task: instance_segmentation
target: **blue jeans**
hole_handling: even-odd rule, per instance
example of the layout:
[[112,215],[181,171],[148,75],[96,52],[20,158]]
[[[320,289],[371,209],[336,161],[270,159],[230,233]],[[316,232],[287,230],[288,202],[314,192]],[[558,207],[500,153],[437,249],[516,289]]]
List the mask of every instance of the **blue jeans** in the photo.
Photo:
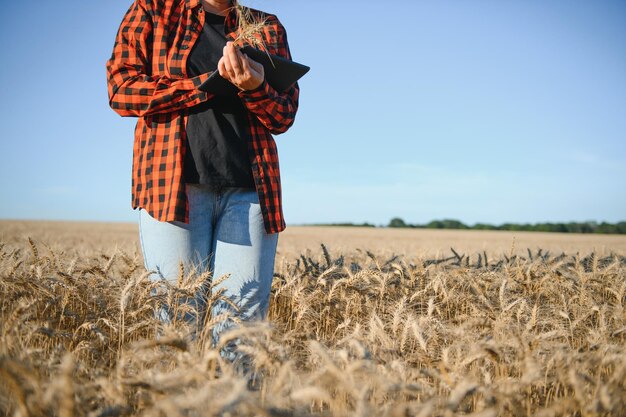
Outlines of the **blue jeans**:
[[[230,275],[212,289],[214,291],[224,290],[223,297],[229,299],[230,303],[222,300],[209,307],[213,318],[226,314],[244,321],[265,318],[268,310],[278,235],[265,233],[258,196],[255,190],[236,188],[226,188],[220,191],[215,191],[205,186],[187,184],[186,189],[189,205],[189,223],[157,221],[144,210],[140,210],[140,239],[146,269],[155,273],[150,276],[152,280],[168,280],[171,284],[176,285],[182,264],[186,275],[193,269],[199,273],[210,271],[209,279],[218,280],[225,275]],[[210,281],[195,295],[194,299],[188,300],[197,314],[187,314],[184,319],[193,322],[197,327],[204,322],[204,315],[207,309],[206,302]],[[213,343],[217,343],[220,333],[234,326],[233,320],[226,319],[219,322],[213,329],[212,335]],[[157,316],[164,322],[174,319],[167,305],[163,305]]]

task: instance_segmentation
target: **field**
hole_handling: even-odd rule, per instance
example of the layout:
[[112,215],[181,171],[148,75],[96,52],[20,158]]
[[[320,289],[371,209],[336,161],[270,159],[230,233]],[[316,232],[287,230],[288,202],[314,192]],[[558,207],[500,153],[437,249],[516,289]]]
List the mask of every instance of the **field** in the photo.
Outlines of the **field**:
[[[0,221],[0,413],[19,416],[438,416],[626,416],[626,238],[618,236],[493,232],[290,227],[280,236],[269,322],[241,327],[230,336],[244,341],[241,349],[253,358],[259,378],[252,384],[225,361],[203,336],[191,341],[184,323],[162,327],[151,316],[157,298],[149,296],[152,286],[144,270],[135,225]],[[168,295],[173,300],[192,291],[206,276],[188,276]]]

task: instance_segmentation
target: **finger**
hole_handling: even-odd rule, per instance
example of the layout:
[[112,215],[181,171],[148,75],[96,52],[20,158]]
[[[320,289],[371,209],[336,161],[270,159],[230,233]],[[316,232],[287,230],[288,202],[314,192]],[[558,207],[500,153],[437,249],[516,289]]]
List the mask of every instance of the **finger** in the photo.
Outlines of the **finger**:
[[232,82],[234,82],[236,75],[233,70],[231,63],[228,57],[224,56],[223,58],[223,62],[224,68],[226,74],[225,78]]
[[248,71],[256,73],[259,77],[264,78],[264,68],[262,64],[254,60],[246,55],[244,55],[246,59],[245,60],[247,67],[243,68]]
[[249,59],[247,55],[243,54],[242,55],[242,60],[241,58],[242,68],[244,74],[248,74],[252,72],[251,64]]
[[246,76],[249,79],[257,80],[261,80],[264,78],[264,74],[260,73],[258,70],[253,67],[255,61],[251,60],[247,55],[243,55],[242,62],[242,66]]
[[233,42],[228,42],[225,48],[225,52],[224,56],[229,60],[231,67],[235,75],[240,75],[243,73],[241,61],[240,56],[240,52],[236,50],[232,43]]
[[226,79],[229,80],[229,76],[227,72],[225,66],[224,59],[222,56],[218,62],[218,71],[221,77]]
[[232,53],[228,47],[224,47],[224,54],[223,59],[225,71],[226,71],[227,75],[226,79],[228,79],[231,83],[236,84],[237,76],[235,72],[229,55]]

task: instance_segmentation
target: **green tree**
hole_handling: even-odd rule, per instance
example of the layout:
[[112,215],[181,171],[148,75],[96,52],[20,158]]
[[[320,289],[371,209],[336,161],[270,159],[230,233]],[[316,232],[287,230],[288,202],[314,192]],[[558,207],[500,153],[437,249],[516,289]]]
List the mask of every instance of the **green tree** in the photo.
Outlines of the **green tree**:
[[498,230],[498,227],[490,224],[480,223],[476,223],[472,228],[472,229],[479,230]]
[[452,219],[444,219],[443,221],[442,219],[443,227],[443,228],[448,229],[468,229],[468,226],[463,223],[460,221]]
[[396,217],[394,218],[392,218],[388,225],[388,227],[399,228],[403,228],[408,227],[406,223],[405,223],[403,219]]
[[605,222],[603,222],[598,226],[597,230],[597,233],[606,234],[613,234],[618,233],[618,229],[617,225],[610,224]]
[[426,224],[426,228],[433,229],[443,229],[444,227],[444,226],[443,222],[436,220],[434,220]]

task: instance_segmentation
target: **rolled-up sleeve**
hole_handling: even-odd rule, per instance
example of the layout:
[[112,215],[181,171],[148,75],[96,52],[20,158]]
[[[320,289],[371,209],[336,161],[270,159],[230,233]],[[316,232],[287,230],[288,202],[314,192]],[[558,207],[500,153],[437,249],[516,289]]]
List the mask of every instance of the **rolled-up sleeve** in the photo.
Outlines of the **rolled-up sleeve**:
[[142,0],[136,0],[127,11],[118,30],[112,54],[106,65],[109,102],[111,108],[122,116],[144,116],[157,113],[166,113],[197,105],[209,99],[210,95],[197,88],[209,77],[211,73],[202,74],[196,77],[184,79],[173,79],[167,76],[151,74],[151,62],[152,54],[161,52],[152,50],[153,22]]

